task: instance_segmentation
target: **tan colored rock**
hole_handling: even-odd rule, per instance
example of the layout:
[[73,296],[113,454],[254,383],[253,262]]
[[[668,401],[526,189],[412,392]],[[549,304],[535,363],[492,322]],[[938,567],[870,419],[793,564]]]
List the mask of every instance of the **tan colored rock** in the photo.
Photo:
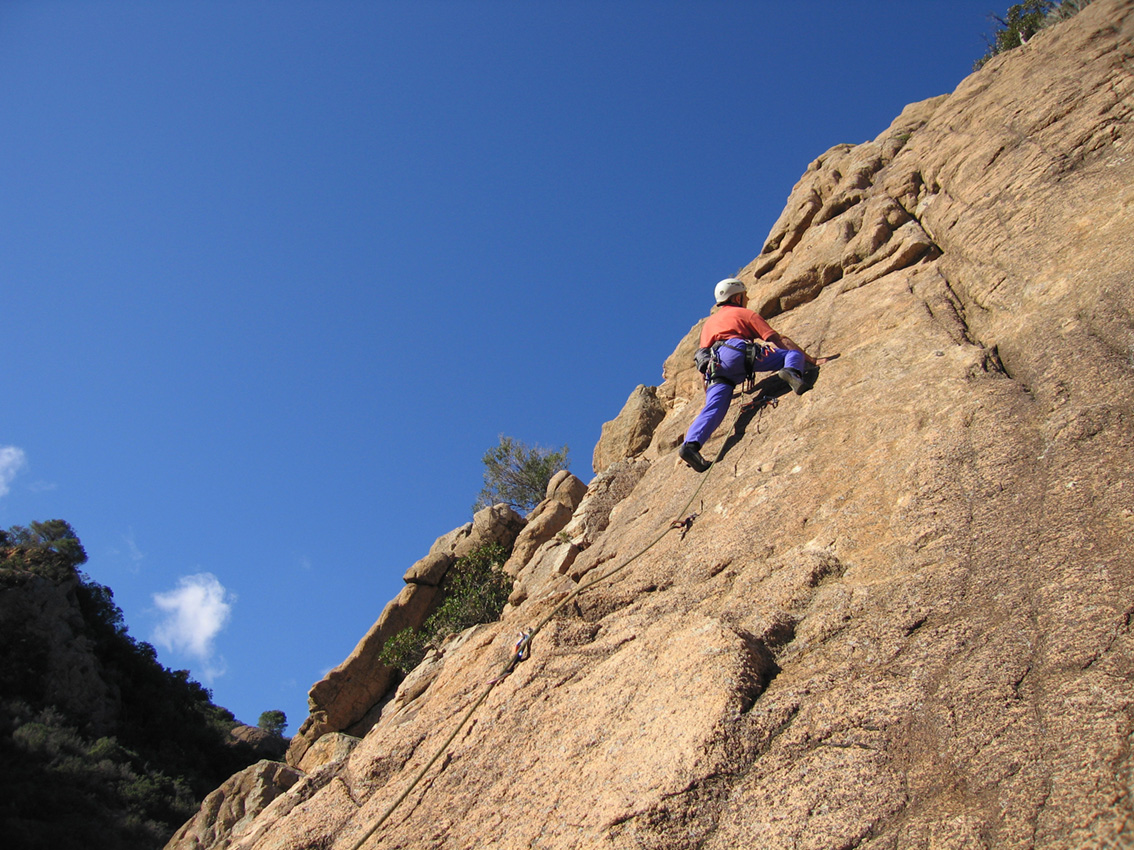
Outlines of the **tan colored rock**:
[[559,472],[549,481],[546,497],[530,514],[526,525],[516,538],[512,554],[504,566],[504,571],[513,576],[519,575],[537,550],[561,531],[568,524],[587,491],[587,485],[565,470]]
[[525,524],[525,519],[506,505],[498,504],[483,509],[475,514],[470,534],[455,543],[452,554],[457,558],[463,557],[473,551],[491,543],[497,543],[507,548],[512,545]]
[[447,552],[432,552],[413,564],[403,577],[404,582],[411,584],[421,584],[434,587],[438,587],[456,560],[453,555]]
[[611,464],[638,456],[649,446],[655,429],[665,416],[666,411],[657,394],[657,388],[639,385],[631,394],[619,415],[613,420],[602,425],[602,434],[593,453],[593,469],[596,474],[602,472]]
[[465,540],[472,534],[473,524],[471,521],[436,539],[429,551],[428,555],[441,554],[452,555],[458,545]]
[[565,527],[573,515],[573,510],[566,505],[556,502],[548,502],[543,510],[539,511],[528,524],[517,540],[515,549],[504,567],[505,571],[514,576],[519,574],[536,550],[544,543]]
[[657,388],[657,395],[669,411],[676,409],[680,410],[692,403],[699,409],[704,399],[704,382],[701,374],[694,365],[694,354],[698,347],[701,330],[705,320],[701,318],[690,330],[680,342],[675,350],[663,363],[663,383]]
[[438,586],[449,566],[464,555],[491,542],[510,547],[524,524],[523,519],[506,505],[496,505],[477,512],[472,522],[438,539],[427,556],[414,564],[406,574],[407,584],[395,599],[388,603],[379,618],[346,659],[312,687],[309,693],[309,714],[288,747],[287,762],[292,765],[301,764],[308,749],[325,734],[342,731],[355,735],[363,735],[382,713],[380,703],[395,682],[395,670],[379,660],[385,641],[404,629],[419,627],[433,611],[438,599]]
[[404,580],[408,583],[438,586],[457,559],[484,545],[494,542],[510,547],[525,524],[524,519],[506,505],[497,505],[477,511],[473,521],[437,539],[426,556],[415,563],[404,575]]
[[824,288],[840,281],[843,289],[861,285],[940,253],[911,210],[906,210],[896,198],[874,186],[875,177],[892,163],[913,134],[926,124],[948,98],[942,96],[907,108],[880,139],[860,145],[838,145],[814,161],[795,187],[786,209],[774,226],[763,251],[739,276],[749,284],[750,306],[768,318],[814,299]]
[[390,700],[383,707],[378,723],[399,725],[404,724],[416,714],[416,706],[411,705],[424,694],[443,671],[447,656],[457,650],[484,630],[485,626],[481,624],[469,628],[458,634],[452,636],[438,648],[429,650],[420,664],[407,674]]
[[301,777],[300,771],[286,765],[266,760],[262,760],[231,777],[219,788],[207,796],[197,814],[178,830],[165,847],[173,850],[224,850],[251,827],[254,820],[271,802],[291,788]]
[[585,483],[567,470],[560,470],[549,481],[546,493],[545,500],[557,502],[566,505],[573,510],[578,506],[588,489]]
[[[349,772],[349,755],[326,762],[298,780],[283,794],[277,796],[261,809],[252,822],[242,824],[240,831],[219,836],[231,850],[249,850],[254,847],[292,842],[303,843],[303,833],[280,829],[281,822],[296,810],[310,812],[317,804],[313,799],[322,792],[321,799],[333,796],[335,791],[345,787],[340,776]],[[326,736],[334,747],[346,746],[336,733]],[[316,746],[323,751],[323,742],[318,742]],[[176,850],[171,843],[166,850]],[[343,801],[341,797],[336,797],[339,802]]]
[[649,461],[641,459],[613,463],[592,480],[585,495],[567,526],[563,529],[566,539],[581,549],[588,548],[608,526],[611,513],[633,490],[650,466]]
[[410,703],[424,693],[439,674],[444,664],[444,654],[436,650],[429,650],[420,664],[407,674],[405,679],[400,684],[392,700],[383,707],[383,720],[401,711]]
[[[912,107],[872,143],[833,148],[804,175],[761,254],[745,273],[781,330],[816,354],[837,354],[808,395],[787,397],[757,420],[734,409],[704,451],[719,461],[705,477],[667,459],[662,444],[687,427],[701,404],[690,388],[658,387],[667,411],[647,452],[597,477],[564,532],[579,551],[573,563],[456,648],[405,712],[374,727],[335,776],[278,817],[245,850],[350,849],[449,738],[513,651],[518,630],[544,621],[528,658],[491,690],[427,775],[368,847],[621,848],[1066,848],[1123,846],[1134,822],[1130,737],[1134,712],[1134,515],[1130,493],[1134,474],[1134,68],[1134,1],[1096,0],[1075,18],[994,59],[946,97]],[[570,587],[608,575],[557,610]],[[666,383],[684,383],[689,368],[674,364]]]
[[407,584],[395,599],[388,603],[379,618],[346,659],[312,687],[309,693],[310,714],[291,741],[287,755],[287,764],[300,765],[309,747],[325,734],[354,728],[380,701],[394,682],[395,670],[380,661],[379,656],[386,640],[404,629],[420,626],[431,612],[438,593],[437,587],[419,584]]
[[328,715],[329,723],[348,725],[359,712],[351,706],[352,702],[362,709],[369,708],[384,691],[384,685],[364,687],[361,698],[350,701],[344,699],[354,686],[375,678],[377,656],[385,639],[407,628],[415,628],[427,617],[437,593],[436,588],[423,585],[406,585],[395,599],[388,603],[378,620],[348,658],[312,689],[311,699],[333,714]]
[[340,732],[323,735],[306,751],[298,767],[303,774],[310,774],[331,763],[344,761],[358,744],[360,739]]
[[508,602],[515,607],[534,594],[552,593],[562,587],[557,577],[567,575],[582,550],[576,545],[568,541],[557,538],[546,541],[532,556],[518,576]]

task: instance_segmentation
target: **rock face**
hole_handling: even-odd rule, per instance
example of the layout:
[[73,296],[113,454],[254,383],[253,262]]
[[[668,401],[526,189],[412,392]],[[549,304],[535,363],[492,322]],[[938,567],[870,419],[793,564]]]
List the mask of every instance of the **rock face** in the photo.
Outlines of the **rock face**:
[[[86,636],[76,591],[78,582],[75,578],[58,582],[21,570],[0,569],[0,634],[17,644],[22,644],[20,656],[34,658],[34,669],[25,671],[27,692],[35,692],[39,703],[52,705],[76,717],[84,718],[92,735],[104,734],[112,728],[120,713],[120,694],[108,684],[90,638]],[[0,659],[10,662],[6,652],[0,650]]]
[[512,555],[503,568],[514,576],[530,561],[539,548],[550,540],[567,525],[587,490],[587,485],[565,470],[556,474],[549,483],[546,497],[529,515],[527,524],[516,540]]
[[197,814],[178,831],[167,845],[196,850],[224,850],[250,830],[254,821],[270,803],[290,789],[303,777],[299,771],[276,762],[264,760],[236,774],[206,798]]
[[[948,95],[911,106],[872,143],[834,148],[815,160],[794,190],[760,254],[740,275],[772,323],[816,355],[835,354],[811,392],[757,415],[735,409],[703,451],[718,463],[703,477],[676,461],[673,450],[703,399],[690,356],[697,325],[677,347],[654,394],[666,415],[648,428],[650,444],[614,453],[562,530],[515,572],[529,580],[501,621],[465,634],[405,709],[384,714],[349,755],[279,798],[237,845],[248,849],[353,848],[442,746],[510,656],[518,630],[546,620],[527,659],[493,688],[429,772],[365,846],[432,848],[927,848],[1124,846],[1134,839],[1131,739],[1134,722],[1134,345],[1134,59],[1134,1],[1095,0],[1081,14],[990,62]],[[536,558],[554,543],[573,558],[562,570]],[[620,571],[567,601],[572,587]]]
[[593,453],[593,469],[596,474],[600,473],[612,464],[638,455],[650,445],[655,428],[665,418],[666,409],[658,397],[657,387],[638,386],[633,392],[617,417],[603,425],[600,439]]
[[526,599],[530,588],[543,586],[551,576],[565,573],[579,551],[564,531],[588,492],[588,486],[567,471],[560,471],[549,482],[545,499],[532,512],[528,519],[528,524],[518,537],[512,555],[504,566],[504,570],[517,578],[508,603],[516,605]]

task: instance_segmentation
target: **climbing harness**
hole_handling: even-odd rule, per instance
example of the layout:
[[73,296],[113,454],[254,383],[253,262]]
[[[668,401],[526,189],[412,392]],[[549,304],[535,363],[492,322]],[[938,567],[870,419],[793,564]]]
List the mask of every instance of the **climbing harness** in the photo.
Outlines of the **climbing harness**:
[[730,338],[725,340],[718,340],[708,347],[697,349],[694,354],[694,362],[698,370],[703,374],[707,387],[720,383],[736,386],[733,381],[717,373],[721,368],[720,349],[724,346],[744,353],[746,380],[749,384],[755,383],[755,376],[759,362],[767,355],[770,345],[760,340],[747,340],[740,338]]
[[[425,765],[419,769],[409,784],[388,806],[373,824],[348,850],[359,850],[370,839],[417,786],[429,770],[444,754],[475,712],[484,702],[496,686],[510,675],[519,663],[529,658],[533,639],[552,618],[584,592],[624,570],[654,547],[672,530],[680,529],[682,541],[695,520],[703,511],[703,500],[699,512],[687,513],[704,486],[716,462],[712,461],[702,476],[698,485],[679,514],[685,517],[670,523],[644,547],[619,565],[597,576],[586,578],[549,611],[536,625],[521,632],[512,654],[495,678],[489,681],[478,697],[466,711],[455,728]],[[754,405],[759,412],[768,406],[775,407],[779,400],[765,395],[750,402],[745,408]],[[739,416],[733,426],[734,431],[740,420]]]

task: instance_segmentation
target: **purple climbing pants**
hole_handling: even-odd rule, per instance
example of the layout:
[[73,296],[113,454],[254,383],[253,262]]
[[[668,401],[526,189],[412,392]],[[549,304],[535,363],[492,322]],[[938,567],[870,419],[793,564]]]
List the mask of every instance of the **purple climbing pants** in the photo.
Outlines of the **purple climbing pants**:
[[[707,387],[705,405],[686,433],[685,441],[704,445],[725,417],[733,397],[736,385],[746,380],[744,341],[738,339],[728,341],[719,347],[718,354],[721,363],[714,372],[716,379],[724,378]],[[788,349],[780,349],[769,352],[754,365],[755,371],[768,372],[789,368],[804,372],[806,365],[806,360],[802,352]]]

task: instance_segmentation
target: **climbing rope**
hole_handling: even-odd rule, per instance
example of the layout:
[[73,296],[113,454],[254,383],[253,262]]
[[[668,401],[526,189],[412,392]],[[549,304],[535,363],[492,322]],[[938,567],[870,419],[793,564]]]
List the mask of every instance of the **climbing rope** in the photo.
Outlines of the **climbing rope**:
[[[497,685],[510,675],[519,663],[529,657],[531,644],[534,638],[553,617],[585,591],[623,571],[659,543],[671,530],[680,529],[682,541],[700,512],[689,514],[687,512],[703,488],[716,463],[715,459],[701,476],[700,482],[678,515],[684,517],[668,525],[642,549],[614,568],[583,581],[557,604],[533,627],[522,632],[512,655],[496,677],[489,681],[478,697],[467,710],[456,727],[425,765],[419,769],[409,784],[388,806],[374,823],[348,850],[359,850],[370,839],[421,781],[429,770],[447,750],[474,713],[484,702]],[[744,410],[756,409],[761,412],[765,406],[775,407],[777,398],[765,396],[756,399],[744,406]],[[740,420],[738,415],[729,434],[730,439]]]

